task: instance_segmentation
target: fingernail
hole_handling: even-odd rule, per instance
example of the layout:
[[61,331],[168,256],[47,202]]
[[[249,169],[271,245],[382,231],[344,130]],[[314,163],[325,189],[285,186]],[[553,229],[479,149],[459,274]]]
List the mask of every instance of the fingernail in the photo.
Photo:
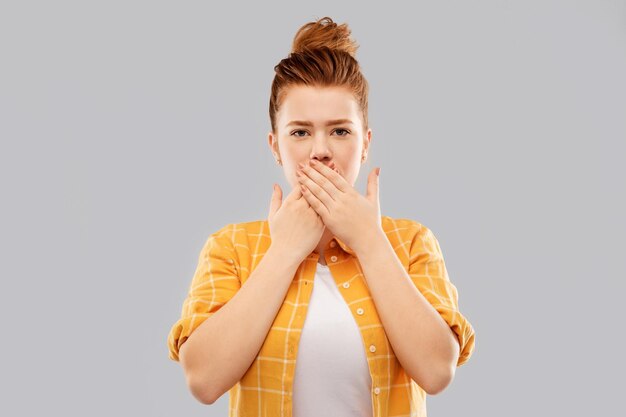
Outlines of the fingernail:
[[382,168],[378,167],[376,173],[376,174],[378,177],[380,173],[380,169]]

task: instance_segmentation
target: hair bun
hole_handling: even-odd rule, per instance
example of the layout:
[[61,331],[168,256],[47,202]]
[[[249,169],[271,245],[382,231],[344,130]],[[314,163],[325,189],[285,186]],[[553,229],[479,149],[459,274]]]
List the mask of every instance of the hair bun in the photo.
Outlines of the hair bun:
[[326,48],[343,51],[349,53],[354,59],[359,46],[354,40],[350,38],[351,31],[346,23],[339,25],[329,17],[324,17],[314,22],[307,23],[299,29],[294,38],[292,46],[292,53],[304,52],[310,50]]

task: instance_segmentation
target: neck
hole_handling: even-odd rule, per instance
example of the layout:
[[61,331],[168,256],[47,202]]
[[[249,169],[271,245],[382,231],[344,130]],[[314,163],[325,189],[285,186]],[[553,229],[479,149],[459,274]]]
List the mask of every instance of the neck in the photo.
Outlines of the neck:
[[323,256],[323,252],[328,243],[332,240],[333,236],[334,236],[331,231],[327,228],[326,228],[316,248],[317,252],[319,253],[321,258]]

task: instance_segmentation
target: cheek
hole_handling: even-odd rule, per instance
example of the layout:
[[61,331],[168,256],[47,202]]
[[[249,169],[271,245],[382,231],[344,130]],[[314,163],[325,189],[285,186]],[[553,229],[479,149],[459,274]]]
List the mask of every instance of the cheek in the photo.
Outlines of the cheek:
[[286,177],[288,181],[291,185],[293,187],[299,186],[299,182],[298,177],[296,174],[297,168],[297,162],[293,164],[293,166],[289,168],[285,168],[284,172]]

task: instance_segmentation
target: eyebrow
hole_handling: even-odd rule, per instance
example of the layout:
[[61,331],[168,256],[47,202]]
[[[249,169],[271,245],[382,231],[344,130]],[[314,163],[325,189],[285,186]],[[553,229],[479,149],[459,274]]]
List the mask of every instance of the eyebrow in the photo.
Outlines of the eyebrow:
[[[341,124],[354,124],[351,120],[347,119],[337,119],[335,120],[331,120],[326,123],[325,126],[329,126]],[[286,125],[287,127],[292,125],[305,126],[313,126],[313,123],[309,121],[295,120],[290,122]]]

